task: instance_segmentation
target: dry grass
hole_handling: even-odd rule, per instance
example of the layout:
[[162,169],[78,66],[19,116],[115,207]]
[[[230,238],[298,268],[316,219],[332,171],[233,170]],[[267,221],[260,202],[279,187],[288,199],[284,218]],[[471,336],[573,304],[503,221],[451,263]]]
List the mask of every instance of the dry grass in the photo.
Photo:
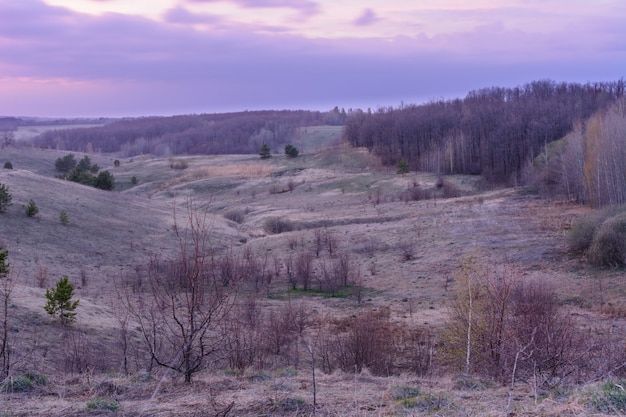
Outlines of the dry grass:
[[[475,256],[494,272],[504,262],[520,270],[523,277],[547,281],[559,289],[559,299],[581,319],[581,326],[624,326],[623,300],[626,295],[622,272],[592,270],[566,254],[563,233],[587,209],[542,200],[510,188],[479,193],[475,177],[450,177],[462,191],[473,194],[447,200],[403,201],[399,194],[415,181],[425,188],[435,184],[437,178],[429,174],[395,175],[395,169],[386,170],[367,152],[337,148],[292,159],[278,158],[262,161],[256,156],[187,157],[187,170],[171,170],[167,159],[135,158],[112,170],[123,191],[109,193],[52,178],[54,160],[67,152],[35,149],[9,149],[15,170],[0,170],[0,182],[10,186],[14,205],[0,217],[0,244],[9,250],[9,261],[20,282],[14,300],[17,358],[51,376],[51,383],[30,394],[1,394],[0,413],[24,415],[85,415],[87,402],[97,396],[110,396],[120,401],[120,415],[209,415],[235,401],[231,415],[312,415],[311,375],[304,361],[295,373],[272,370],[259,379],[251,369],[239,377],[216,370],[200,374],[190,389],[171,375],[142,383],[139,375],[113,378],[94,372],[84,375],[59,372],[47,362],[61,354],[57,329],[45,315],[43,290],[37,284],[37,272],[46,267],[52,282],[64,275],[79,284],[81,271],[86,271],[88,285],[76,289],[81,300],[77,326],[111,354],[105,361],[113,374],[119,372],[115,342],[117,285],[155,255],[166,256],[176,249],[172,228],[174,207],[181,214],[187,197],[210,211],[214,243],[238,251],[245,248],[282,259],[303,250],[314,251],[314,230],[330,231],[337,239],[337,253],[347,254],[358,265],[365,288],[364,304],[359,306],[354,298],[333,298],[292,295],[288,297],[306,297],[314,314],[344,317],[362,309],[387,310],[392,321],[438,330],[448,315],[447,307],[455,285],[453,276],[462,257]],[[588,415],[583,396],[575,389],[561,397],[543,392],[536,399],[531,384],[520,382],[514,388],[490,386],[471,391],[453,377],[437,374],[422,380],[409,375],[390,377],[318,372],[318,415],[374,416],[409,415],[502,416],[512,394],[512,410],[518,415]],[[285,279],[275,279],[263,305],[279,306],[287,297]],[[263,228],[267,218],[282,218],[294,223],[295,231],[270,236]],[[27,219],[20,207],[32,197],[41,209],[37,219]],[[420,395],[402,401],[393,397],[398,388],[419,387]],[[242,224],[227,221],[222,214],[235,208],[246,213]],[[270,186],[297,183],[292,192],[269,194]],[[122,387],[118,393],[101,393],[97,387],[106,382]],[[89,156],[104,167],[112,166],[113,157]],[[60,210],[68,211],[69,225],[59,223]],[[413,257],[404,257],[403,246],[412,245]],[[380,202],[375,202],[371,191],[380,189]],[[129,183],[134,175],[139,181],[136,187]]]

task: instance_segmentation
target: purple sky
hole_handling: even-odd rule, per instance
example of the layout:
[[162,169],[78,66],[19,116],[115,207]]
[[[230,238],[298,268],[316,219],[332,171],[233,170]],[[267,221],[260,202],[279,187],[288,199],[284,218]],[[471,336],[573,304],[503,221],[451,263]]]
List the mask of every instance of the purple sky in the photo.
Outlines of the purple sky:
[[626,76],[626,0],[357,0],[0,0],[0,115],[79,117],[163,115],[265,109],[291,109],[372,108],[464,96],[469,90],[489,86],[513,86],[539,79],[576,82],[613,81]]

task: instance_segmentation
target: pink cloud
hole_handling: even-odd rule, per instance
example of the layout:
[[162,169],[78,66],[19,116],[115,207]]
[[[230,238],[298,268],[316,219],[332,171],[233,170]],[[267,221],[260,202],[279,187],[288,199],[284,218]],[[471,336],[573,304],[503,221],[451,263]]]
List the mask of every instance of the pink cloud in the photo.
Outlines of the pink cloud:
[[[510,28],[500,14],[477,11],[470,14],[438,12],[424,13],[425,17],[405,16],[419,26],[420,19],[443,18],[471,20],[473,24],[437,35],[414,34],[385,38],[373,36],[367,39],[342,38],[334,39],[298,37],[295,23],[286,32],[281,28],[237,23],[209,14],[195,14],[181,7],[170,10],[163,21],[112,13],[96,16],[76,13],[35,0],[0,1],[0,115],[47,115],[88,116],[164,114],[268,108],[307,108],[328,109],[336,106],[374,108],[378,105],[396,105],[402,100],[408,103],[435,97],[461,96],[472,89],[496,85],[513,86],[537,79],[550,78],[569,81],[613,80],[626,75],[626,39],[623,35],[623,15],[581,17],[565,30],[530,27],[521,29]],[[297,0],[236,0],[243,7],[299,7]],[[377,14],[364,10],[361,24],[375,21]],[[388,14],[380,25],[389,23]]]
[[[244,8],[256,9],[261,8],[283,8],[295,10],[303,16],[309,17],[320,13],[321,9],[319,4],[313,1],[307,0],[226,0],[232,3]],[[212,3],[222,0],[188,0],[189,2],[196,3]]]
[[373,24],[380,20],[380,19],[371,8],[366,8],[357,19],[354,20],[354,25],[359,26],[368,26]]

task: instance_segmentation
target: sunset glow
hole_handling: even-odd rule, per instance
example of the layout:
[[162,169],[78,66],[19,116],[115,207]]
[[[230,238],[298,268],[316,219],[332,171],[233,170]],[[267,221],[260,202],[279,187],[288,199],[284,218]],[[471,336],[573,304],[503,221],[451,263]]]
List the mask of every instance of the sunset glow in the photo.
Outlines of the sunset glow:
[[[5,23],[0,28],[0,93],[19,94],[14,86],[19,84],[28,95],[0,103],[0,115],[18,114],[88,116],[184,112],[206,112],[258,108],[288,108],[369,107],[427,100],[436,97],[459,97],[472,89],[496,85],[512,86],[543,78],[581,82],[619,79],[625,75],[626,38],[622,34],[626,16],[626,4],[620,0],[605,0],[597,2],[555,0],[540,2],[517,0],[444,1],[356,0],[333,1],[313,0],[164,0],[138,1],[108,0],[0,0],[0,13]],[[72,93],[50,98],[51,91],[65,91],[68,82]],[[106,100],[90,96],[96,91],[106,91]],[[57,101],[57,106],[42,105]]]

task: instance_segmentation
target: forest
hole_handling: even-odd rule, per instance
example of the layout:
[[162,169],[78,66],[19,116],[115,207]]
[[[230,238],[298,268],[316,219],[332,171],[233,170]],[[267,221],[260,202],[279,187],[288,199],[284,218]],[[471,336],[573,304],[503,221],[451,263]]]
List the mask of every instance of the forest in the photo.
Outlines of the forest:
[[347,118],[344,133],[344,139],[355,147],[365,147],[380,157],[385,164],[395,164],[401,160],[406,161],[412,170],[436,172],[442,174],[481,174],[488,182],[515,185],[522,179],[525,164],[540,154],[549,143],[562,138],[573,129],[574,124],[588,118],[597,112],[606,109],[618,98],[624,95],[624,81],[588,84],[560,83],[544,80],[513,88],[492,87],[470,92],[464,99],[434,101],[426,104],[401,106],[397,108],[382,108],[375,112],[358,110],[350,113]]

